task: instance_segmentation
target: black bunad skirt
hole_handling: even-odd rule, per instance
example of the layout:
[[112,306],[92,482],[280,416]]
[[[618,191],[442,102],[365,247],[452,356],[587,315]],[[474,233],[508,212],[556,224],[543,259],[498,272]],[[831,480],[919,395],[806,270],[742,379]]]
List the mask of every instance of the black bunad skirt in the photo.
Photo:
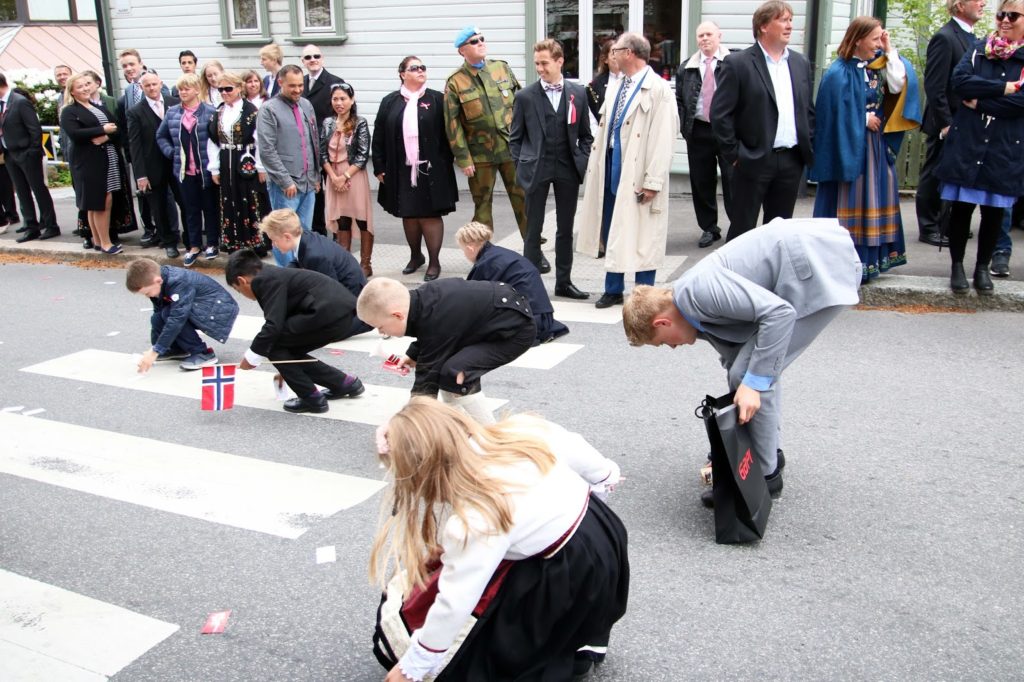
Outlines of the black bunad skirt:
[[[501,681],[506,680],[564,681],[572,678],[574,661],[578,650],[585,646],[607,646],[612,626],[625,614],[628,599],[629,571],[626,530],[618,516],[596,497],[591,496],[588,509],[572,538],[551,558],[536,557],[512,562],[495,596],[479,616],[454,655],[437,677],[438,682],[473,680]],[[374,654],[386,669],[392,668],[399,659],[381,630],[381,613],[378,609],[378,626],[374,638]]]

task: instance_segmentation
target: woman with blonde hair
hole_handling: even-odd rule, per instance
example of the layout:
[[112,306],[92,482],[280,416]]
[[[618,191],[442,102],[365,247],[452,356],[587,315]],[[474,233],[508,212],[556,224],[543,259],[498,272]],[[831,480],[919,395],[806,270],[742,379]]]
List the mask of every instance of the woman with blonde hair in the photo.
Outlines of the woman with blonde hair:
[[267,252],[259,226],[260,219],[269,212],[269,205],[262,202],[259,182],[265,182],[265,175],[256,171],[260,167],[256,128],[258,111],[255,105],[245,99],[243,79],[233,72],[223,72],[217,84],[223,101],[208,123],[207,158],[212,182],[219,187],[219,212],[221,233],[220,246],[229,253],[245,248],[252,248],[263,257]]
[[[452,407],[430,398],[415,397],[378,432],[378,453],[392,480],[384,509],[384,519],[371,554],[371,578],[388,586],[375,639],[378,660],[390,670],[386,680],[420,680],[443,670],[442,679],[465,680],[524,679],[567,679],[586,670],[599,658],[591,649],[607,646],[612,625],[626,612],[629,574],[625,529],[616,515],[599,499],[620,481],[619,468],[580,437],[542,419],[521,415],[484,427]],[[386,569],[394,561],[394,578]]]
[[210,105],[215,108],[220,105],[222,99],[217,89],[220,77],[225,70],[222,64],[217,60],[210,60],[204,64],[199,72],[200,76],[200,100],[205,103]]
[[569,333],[569,328],[553,318],[553,307],[537,267],[521,254],[492,243],[493,230],[485,224],[474,221],[461,227],[455,234],[456,240],[468,261],[474,265],[465,279],[482,281],[505,282],[527,298],[536,324],[536,339],[534,345],[548,342]]

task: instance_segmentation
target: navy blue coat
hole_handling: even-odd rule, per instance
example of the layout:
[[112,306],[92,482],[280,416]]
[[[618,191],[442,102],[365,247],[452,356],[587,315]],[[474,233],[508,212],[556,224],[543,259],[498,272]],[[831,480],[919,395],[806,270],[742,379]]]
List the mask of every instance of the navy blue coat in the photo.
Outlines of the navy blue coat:
[[535,316],[553,312],[553,308],[539,272],[533,264],[520,254],[487,241],[478,253],[476,261],[467,276],[468,280],[499,282],[505,282],[527,298]]
[[290,262],[289,266],[319,272],[337,281],[346,287],[357,298],[367,282],[366,278],[356,258],[348,251],[332,240],[318,233],[303,231],[299,243],[296,259]]
[[1024,48],[1019,49],[1009,60],[991,60],[984,57],[985,40],[980,40],[964,56],[952,74],[953,89],[961,100],[977,99],[977,108],[973,110],[965,106],[958,107],[944,145],[936,173],[941,180],[962,186],[1014,197],[1024,196],[1024,92],[1007,96],[1003,94],[1006,82],[1020,80],[1024,63]]
[[[178,104],[166,110],[164,119],[157,131],[157,142],[163,155],[172,160],[174,177],[181,181],[185,176],[184,159],[181,121],[183,113],[182,105]],[[196,162],[202,172],[203,187],[212,186],[212,179],[207,167],[209,161],[207,153],[208,130],[210,122],[216,111],[213,107],[201,101],[196,115],[197,123],[191,133],[197,141],[199,156]]]
[[160,269],[160,275],[163,281],[159,297],[151,298],[155,316],[160,315],[164,307],[170,308],[166,322],[159,336],[153,343],[153,349],[162,354],[167,352],[178,336],[186,321],[191,323],[193,327],[222,343],[226,342],[239,311],[238,304],[226,289],[209,276],[183,268],[163,265]]

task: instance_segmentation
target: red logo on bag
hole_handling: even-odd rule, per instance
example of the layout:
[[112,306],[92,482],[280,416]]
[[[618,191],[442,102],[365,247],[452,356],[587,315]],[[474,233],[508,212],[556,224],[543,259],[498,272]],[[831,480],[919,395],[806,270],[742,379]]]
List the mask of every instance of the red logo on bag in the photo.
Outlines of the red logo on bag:
[[752,457],[750,449],[748,449],[745,454],[738,467],[738,472],[740,476],[741,480],[745,480],[749,472],[752,461]]

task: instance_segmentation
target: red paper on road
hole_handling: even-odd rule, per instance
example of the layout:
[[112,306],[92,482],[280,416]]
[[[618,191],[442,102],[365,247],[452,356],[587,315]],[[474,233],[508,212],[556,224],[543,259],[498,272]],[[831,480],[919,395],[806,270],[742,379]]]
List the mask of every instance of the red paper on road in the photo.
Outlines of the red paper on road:
[[226,627],[231,611],[227,610],[228,611],[214,612],[209,615],[201,631],[201,634],[219,634],[223,633]]

